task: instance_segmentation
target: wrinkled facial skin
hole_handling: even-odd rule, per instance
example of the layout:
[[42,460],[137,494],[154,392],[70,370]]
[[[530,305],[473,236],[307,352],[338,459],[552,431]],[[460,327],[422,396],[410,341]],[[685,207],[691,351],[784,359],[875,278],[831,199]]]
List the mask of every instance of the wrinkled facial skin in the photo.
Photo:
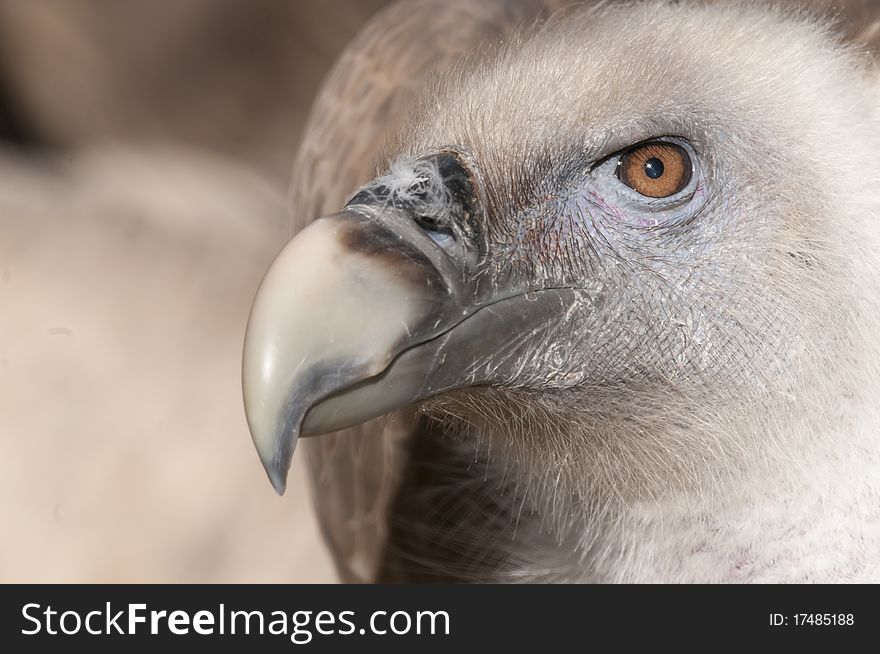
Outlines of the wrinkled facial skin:
[[[822,90],[797,87],[766,72],[758,77],[748,66],[726,69],[724,48],[740,47],[734,39],[706,63],[707,35],[664,22],[652,39],[619,37],[620,25],[588,24],[549,25],[564,37],[530,40],[499,55],[502,65],[474,69],[465,85],[437,89],[417,122],[421,126],[391,149],[394,154],[456,148],[473,167],[485,208],[486,251],[478,272],[482,286],[573,289],[573,301],[562,315],[549,316],[540,334],[511,334],[509,349],[523,360],[500,385],[543,390],[658,384],[736,395],[779,387],[825,328],[811,306],[824,306],[822,282],[830,271],[810,255],[826,229],[815,209],[839,172],[826,152],[805,149],[806,135],[827,119],[815,102]],[[638,143],[656,140],[682,144],[693,157],[694,173],[688,188],[666,200],[644,197],[624,185],[614,173],[621,153]],[[625,84],[641,66],[653,68],[639,85]],[[779,114],[804,135],[777,129]],[[808,186],[796,184],[809,169]],[[545,80],[536,92],[535,79]]]
[[[662,379],[684,386],[746,375],[758,364],[766,372],[780,353],[788,307],[778,306],[761,268],[776,265],[774,258],[786,254],[764,249],[760,224],[746,223],[726,196],[739,190],[719,188],[722,179],[738,174],[728,160],[726,169],[714,163],[709,150],[694,150],[696,172],[689,188],[666,201],[650,200],[628,188],[613,174],[619,154],[585,156],[578,152],[544,170],[534,169],[528,197],[512,216],[497,221],[512,228],[495,231],[481,273],[494,284],[516,279],[526,288],[572,288],[577,299],[563,316],[553,316],[545,338],[535,339],[539,360],[523,369],[537,372],[536,379],[511,379],[512,384],[543,388],[567,388],[577,385],[604,385]],[[763,354],[750,337],[760,334],[771,348],[762,362],[743,359]],[[686,143],[711,143],[712,137],[694,134]],[[763,201],[764,211],[772,210],[775,200]],[[749,198],[740,196],[741,207]]]

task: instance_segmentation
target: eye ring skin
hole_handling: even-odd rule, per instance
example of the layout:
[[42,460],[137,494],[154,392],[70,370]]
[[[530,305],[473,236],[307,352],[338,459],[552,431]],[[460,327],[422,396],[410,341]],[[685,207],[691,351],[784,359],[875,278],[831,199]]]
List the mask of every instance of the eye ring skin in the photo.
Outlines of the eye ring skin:
[[[604,215],[615,223],[640,228],[653,228],[685,222],[700,211],[709,198],[709,181],[704,169],[702,159],[687,139],[671,136],[663,136],[640,142],[613,153],[596,162],[588,169],[584,187],[575,193],[582,196],[582,201],[593,207],[597,216]],[[627,185],[619,179],[617,172],[620,160],[624,154],[647,143],[674,144],[684,150],[690,159],[691,169],[687,184],[678,192],[667,197],[653,198],[640,193]]]

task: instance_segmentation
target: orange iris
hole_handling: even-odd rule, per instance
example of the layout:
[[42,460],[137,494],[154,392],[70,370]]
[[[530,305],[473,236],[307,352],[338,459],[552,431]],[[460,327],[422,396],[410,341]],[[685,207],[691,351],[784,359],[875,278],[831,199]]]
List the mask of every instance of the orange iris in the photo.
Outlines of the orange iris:
[[692,172],[692,164],[689,156],[684,148],[674,143],[655,142],[637,146],[622,156],[618,168],[618,177],[625,184],[644,196],[655,198],[664,198],[672,196],[684,189],[690,181]]

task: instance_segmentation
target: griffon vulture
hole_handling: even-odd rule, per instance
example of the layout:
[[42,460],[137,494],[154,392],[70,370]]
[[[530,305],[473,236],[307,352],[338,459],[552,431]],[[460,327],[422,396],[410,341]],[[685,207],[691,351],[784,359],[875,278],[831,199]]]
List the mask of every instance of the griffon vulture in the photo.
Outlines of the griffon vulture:
[[296,168],[292,195],[296,233],[268,272],[253,306],[244,349],[244,396],[252,436],[274,486],[281,493],[298,437],[334,433],[303,441],[322,527],[344,580],[585,581],[608,582],[833,581],[880,580],[880,271],[880,87],[871,49],[880,39],[880,5],[866,0],[831,4],[639,1],[569,7],[526,1],[415,1],[397,4],[378,16],[345,53],[317,100]]

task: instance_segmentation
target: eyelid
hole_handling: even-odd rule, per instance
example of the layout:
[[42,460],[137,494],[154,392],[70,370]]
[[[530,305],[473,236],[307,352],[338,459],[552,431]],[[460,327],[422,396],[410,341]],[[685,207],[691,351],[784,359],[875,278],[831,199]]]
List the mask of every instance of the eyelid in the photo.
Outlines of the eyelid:
[[628,149],[613,152],[613,153],[606,155],[601,158],[596,160],[588,166],[587,171],[588,174],[592,174],[595,170],[599,168],[605,164],[610,160],[616,158],[620,159],[621,156],[630,148],[626,148]]
[[621,157],[626,153],[639,147],[652,143],[669,143],[681,146],[688,150],[689,154],[697,154],[690,140],[683,137],[666,134],[659,136],[647,138],[625,145],[605,154],[594,160],[587,168],[587,172],[592,172],[612,159]]

